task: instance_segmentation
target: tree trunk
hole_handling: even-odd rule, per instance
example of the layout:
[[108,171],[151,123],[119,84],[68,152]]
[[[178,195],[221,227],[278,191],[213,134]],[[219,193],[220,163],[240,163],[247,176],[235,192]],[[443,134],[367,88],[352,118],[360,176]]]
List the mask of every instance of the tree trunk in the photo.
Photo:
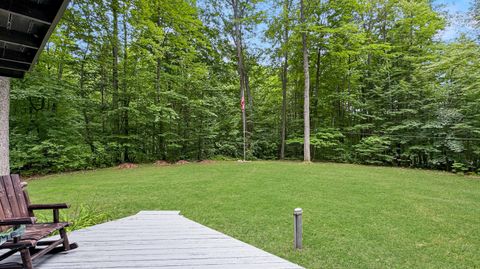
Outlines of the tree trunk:
[[[155,120],[154,123],[154,132],[153,136],[157,139],[154,139],[156,142],[154,146],[155,152],[157,154],[157,158],[159,159],[163,159],[163,161],[166,157],[163,150],[164,146],[163,147],[164,141],[163,136],[161,135],[163,132],[162,120],[160,118],[160,120],[157,127]],[[156,68],[155,89],[156,87],[155,105],[159,106],[160,102],[161,87],[160,83],[161,75],[161,60],[159,56],[157,59]],[[157,116],[161,117],[161,114]]]
[[[82,113],[84,117],[85,127],[84,125],[85,131],[85,141],[89,146],[92,153],[96,152],[95,151],[95,147],[93,143],[93,139],[91,130],[90,121],[86,105],[82,105]],[[85,100],[87,100],[88,96],[84,86],[85,86],[85,64],[87,55],[86,51],[83,56],[83,57],[81,65],[79,81],[80,87],[80,96]],[[90,45],[87,45],[87,51],[89,46]]]
[[309,60],[307,42],[307,38],[305,20],[304,0],[301,0],[300,3],[301,23],[303,27],[302,39],[304,68],[304,82],[305,86],[304,91],[304,162],[311,162],[310,149],[310,85],[309,64]]
[[106,78],[107,76],[104,65],[101,65],[101,72],[100,70],[101,76],[100,88],[101,100],[101,105],[100,110],[102,125],[102,135],[105,135],[106,131],[106,119],[105,115],[106,105],[105,95],[106,91],[106,84],[107,86]]
[[9,78],[4,77],[0,77],[0,176],[10,174],[9,151],[9,105],[10,82]]
[[[160,119],[158,127],[154,121],[154,129],[153,127],[154,132],[153,136],[155,142],[156,140],[154,147],[157,160],[158,159],[166,160],[167,156],[166,157],[166,152],[165,139],[163,135],[163,121]],[[161,88],[161,80],[162,60],[160,54],[156,60],[156,70],[155,87],[156,91],[155,100],[155,105],[160,106]],[[162,27],[162,23],[160,13],[157,22],[157,27]],[[163,46],[168,38],[164,37],[164,39],[160,45]],[[161,119],[162,115],[161,112],[159,112],[159,116]]]
[[122,133],[124,137],[124,144],[123,146],[124,150],[123,162],[130,162],[129,153],[129,148],[125,144],[128,140],[129,132],[129,116],[128,112],[129,104],[129,100],[127,84],[128,66],[128,52],[127,48],[128,44],[128,36],[127,19],[125,14],[124,16],[123,21],[124,41],[123,39],[124,46],[123,71],[123,75],[122,90],[123,88],[122,97],[122,103],[123,107],[122,114]]
[[280,158],[282,161],[285,157],[286,123],[287,96],[288,76],[288,49],[287,49],[289,38],[289,19],[288,21],[289,14],[289,10],[290,6],[289,4],[290,0],[285,0],[283,7],[284,16],[287,18],[284,18],[283,46],[284,52],[284,61],[282,71],[282,110],[281,119],[282,123],[281,130],[281,143]]
[[[240,96],[241,100],[245,101],[245,89],[246,85],[245,70],[243,59],[243,55],[241,26],[239,20],[241,19],[240,16],[239,5],[238,0],[232,0],[232,6],[234,14],[234,37],[237,53],[237,70],[240,77]],[[243,134],[244,142],[243,155],[244,161],[246,158],[246,116],[245,109],[242,109]]]
[[288,74],[287,76],[288,68],[288,52],[286,52],[284,58],[284,64],[282,72],[282,112],[281,119],[282,123],[281,130],[281,145],[280,158],[282,161],[285,157],[286,125],[286,116],[287,98],[287,94]]
[[313,121],[313,127],[315,133],[315,131],[317,126],[318,110],[319,87],[320,87],[320,74],[321,52],[321,48],[318,48],[318,52],[316,62],[316,72],[314,89],[313,98]]
[[112,70],[112,85],[113,89],[112,98],[113,120],[113,133],[114,135],[118,134],[119,130],[118,102],[119,87],[118,70],[118,53],[119,49],[118,32],[119,32],[118,27],[118,11],[119,7],[118,0],[112,0],[111,4],[111,8],[113,15],[113,23],[112,46],[112,59],[113,63]]

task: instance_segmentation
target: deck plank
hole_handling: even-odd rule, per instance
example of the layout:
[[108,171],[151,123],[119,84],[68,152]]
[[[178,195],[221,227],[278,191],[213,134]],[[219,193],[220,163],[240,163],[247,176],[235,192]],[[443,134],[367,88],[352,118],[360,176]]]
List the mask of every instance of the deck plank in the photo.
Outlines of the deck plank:
[[[259,268],[298,269],[302,267],[287,261],[250,245],[183,217],[178,211],[142,211],[135,215],[72,232],[70,236],[70,241],[79,243],[79,248],[69,252],[55,255],[47,255],[33,264],[39,269],[47,269],[70,268],[78,269],[85,268],[93,269],[98,268],[113,268],[117,269],[128,268],[147,268],[176,269],[181,268],[204,269],[230,268],[234,269],[247,268],[255,269]],[[20,257],[16,256],[9,261],[18,261]]]

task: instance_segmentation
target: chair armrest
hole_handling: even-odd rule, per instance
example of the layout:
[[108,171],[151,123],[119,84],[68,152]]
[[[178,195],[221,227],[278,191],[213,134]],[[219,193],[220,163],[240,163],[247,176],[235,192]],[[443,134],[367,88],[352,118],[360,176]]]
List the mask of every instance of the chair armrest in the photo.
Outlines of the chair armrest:
[[16,218],[4,219],[0,219],[0,226],[9,225],[15,225],[30,224],[34,224],[36,220],[36,218],[32,217],[26,217],[22,218]]
[[70,207],[66,204],[64,203],[60,203],[58,204],[37,204],[29,205],[28,208],[30,210],[40,210],[57,209],[65,209]]

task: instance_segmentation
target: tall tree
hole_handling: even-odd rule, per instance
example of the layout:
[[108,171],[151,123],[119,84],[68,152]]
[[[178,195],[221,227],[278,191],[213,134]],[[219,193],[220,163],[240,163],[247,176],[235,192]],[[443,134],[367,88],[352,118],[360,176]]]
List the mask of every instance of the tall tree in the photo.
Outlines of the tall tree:
[[310,87],[309,54],[307,40],[307,28],[305,14],[305,7],[304,0],[300,0],[300,20],[302,31],[302,37],[303,59],[304,87],[304,113],[303,111],[304,119],[304,162],[311,162],[310,147]]
[[119,97],[119,69],[118,65],[119,61],[119,24],[118,19],[120,11],[119,0],[112,0],[110,6],[112,14],[113,19],[112,24],[111,42],[112,54],[112,86],[113,90],[112,95],[113,122],[113,135],[116,139],[119,134],[120,128],[120,118],[118,113]]
[[282,100],[281,123],[281,142],[280,159],[284,159],[285,157],[286,128],[287,122],[287,89],[288,85],[289,53],[288,48],[289,50],[290,24],[290,16],[291,0],[284,0],[282,8],[283,31],[282,40],[282,45],[281,45],[283,52],[283,63],[281,75],[282,83]]
[[129,34],[128,21],[128,15],[126,15],[130,13],[130,5],[129,1],[125,1],[123,5],[123,28],[122,26],[123,34],[123,57],[122,92],[121,105],[122,103],[121,116],[121,130],[123,149],[123,154],[122,158],[121,158],[123,162],[130,162],[129,151],[129,115],[130,97],[128,89],[129,87],[128,82],[130,74],[128,69],[129,65],[128,50],[129,52],[128,43]]
[[246,160],[246,146],[247,148],[246,135],[247,129],[246,122],[245,97],[246,89],[249,88],[246,70],[244,62],[244,57],[242,25],[242,19],[243,19],[240,0],[230,0],[229,3],[233,11],[233,18],[234,32],[233,37],[235,44],[237,56],[237,67],[240,80],[240,96],[242,109],[241,110],[242,114],[243,134],[244,143],[243,148],[243,159]]
[[10,89],[10,82],[9,78],[3,77],[0,76],[0,130],[0,176],[5,175],[9,175],[10,173],[9,143],[9,109],[10,103],[9,99]]
[[244,100],[245,108],[241,113],[242,125],[244,125],[245,140],[244,155],[246,158],[247,152],[252,152],[254,143],[253,138],[254,127],[253,112],[253,96],[251,86],[251,81],[249,71],[251,70],[250,61],[253,57],[249,57],[246,45],[247,45],[246,34],[251,31],[258,23],[259,12],[257,10],[257,5],[264,0],[230,0],[224,1],[217,0],[204,3],[211,15],[219,19],[214,19],[212,24],[219,28],[218,30],[227,34],[229,39],[233,41],[234,58],[236,63],[240,92],[240,99]]

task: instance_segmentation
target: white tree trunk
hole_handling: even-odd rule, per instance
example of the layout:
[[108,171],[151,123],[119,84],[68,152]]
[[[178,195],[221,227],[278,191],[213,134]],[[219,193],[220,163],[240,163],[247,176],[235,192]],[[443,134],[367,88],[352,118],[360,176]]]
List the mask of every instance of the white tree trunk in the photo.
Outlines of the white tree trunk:
[[[307,39],[306,28],[302,34],[302,38],[304,70],[304,80],[305,85],[304,92],[304,162],[311,162],[310,147],[310,86],[309,63],[309,59],[307,43]],[[301,22],[305,28],[305,19],[304,1],[302,0],[300,2]]]
[[10,82],[9,78],[4,77],[0,77],[0,175],[10,175],[9,154],[9,102]]

